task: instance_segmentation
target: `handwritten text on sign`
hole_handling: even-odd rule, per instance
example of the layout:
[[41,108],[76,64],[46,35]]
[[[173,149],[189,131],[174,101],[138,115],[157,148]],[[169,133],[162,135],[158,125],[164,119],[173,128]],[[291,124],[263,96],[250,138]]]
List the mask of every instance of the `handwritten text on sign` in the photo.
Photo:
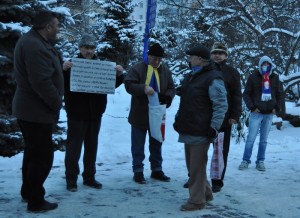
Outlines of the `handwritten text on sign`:
[[93,60],[89,59],[73,58],[72,63],[70,83],[70,91],[79,92],[93,93],[106,94],[114,94],[115,88],[116,73],[115,69],[116,63],[107,61]]

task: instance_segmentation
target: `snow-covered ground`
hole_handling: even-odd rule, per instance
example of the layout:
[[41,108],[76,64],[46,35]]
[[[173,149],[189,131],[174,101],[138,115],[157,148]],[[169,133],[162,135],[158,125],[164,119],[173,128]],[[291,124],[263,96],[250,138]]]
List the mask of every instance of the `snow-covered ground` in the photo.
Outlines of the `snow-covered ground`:
[[[190,218],[195,217],[256,217],[260,218],[271,217],[295,218],[300,216],[300,128],[295,128],[285,121],[282,128],[278,131],[273,125],[270,133],[265,162],[266,172],[261,172],[256,170],[252,163],[247,171],[239,171],[238,166],[242,159],[244,143],[236,144],[234,138],[232,138],[226,177],[224,181],[225,185],[221,192],[214,194],[214,200],[203,210],[191,212],[183,212],[178,209],[188,199],[188,190],[182,187],[188,177],[185,164],[183,144],[177,142],[178,136],[172,126],[179,102],[179,98],[175,97],[172,106],[167,110],[166,131],[166,139],[163,145],[163,167],[165,174],[171,177],[171,182],[167,183],[156,181],[150,178],[150,170],[148,158],[148,149],[147,144],[145,151],[147,155],[145,162],[145,169],[144,173],[148,183],[144,185],[133,183],[132,176],[130,142],[130,126],[127,121],[130,104],[130,97],[121,85],[116,91],[115,95],[109,95],[108,107],[104,115],[99,138],[96,179],[103,183],[103,188],[99,190],[92,189],[82,185],[82,178],[79,176],[78,187],[78,192],[73,193],[66,190],[64,175],[64,152],[56,151],[52,170],[45,184],[47,200],[59,203],[59,207],[55,210],[40,214],[31,214],[26,212],[26,203],[22,202],[19,193],[21,182],[21,171],[22,153],[10,158],[0,157],[0,217],[6,218],[25,217],[70,217],[74,218],[87,217],[127,218],[182,217]],[[296,108],[292,103],[287,103],[287,112],[293,114],[300,114],[300,107]],[[253,150],[252,162],[254,161],[257,153],[257,141]],[[60,118],[66,120],[63,110]],[[210,147],[209,156],[211,157],[212,151]]]

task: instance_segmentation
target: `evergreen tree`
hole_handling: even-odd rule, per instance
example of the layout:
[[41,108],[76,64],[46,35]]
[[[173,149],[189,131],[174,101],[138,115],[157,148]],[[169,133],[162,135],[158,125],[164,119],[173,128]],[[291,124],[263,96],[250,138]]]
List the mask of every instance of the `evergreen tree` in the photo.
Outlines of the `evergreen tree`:
[[[16,85],[14,80],[13,71],[13,63],[14,49],[17,41],[23,34],[30,30],[33,17],[37,11],[44,9],[50,9],[49,4],[57,3],[53,1],[20,0],[16,1],[8,0],[2,0],[0,7],[0,156],[11,156],[19,152],[23,149],[23,141],[15,118],[11,116],[12,108],[12,101]],[[66,14],[66,8],[60,7],[51,9],[54,11]],[[54,144],[58,145],[62,140],[54,140]]]
[[135,35],[133,27],[133,22],[128,18],[133,11],[132,0],[106,0],[102,1],[98,1],[101,5],[105,12],[104,15],[104,21],[103,19],[104,27],[102,41],[102,49],[98,52],[98,56],[103,59],[107,59],[113,61],[126,67],[129,61],[133,56],[133,48],[135,41]]

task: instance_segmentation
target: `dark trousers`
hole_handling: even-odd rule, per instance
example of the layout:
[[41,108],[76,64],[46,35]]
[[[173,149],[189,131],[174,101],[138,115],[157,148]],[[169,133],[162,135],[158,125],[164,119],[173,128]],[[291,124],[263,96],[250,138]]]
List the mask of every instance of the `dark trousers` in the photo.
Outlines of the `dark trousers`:
[[66,179],[74,180],[76,181],[78,176],[80,172],[79,163],[78,164],[81,154],[82,146],[84,143],[84,152],[83,161],[84,169],[82,175],[84,180],[94,179],[94,176],[96,172],[96,165],[95,167],[96,162],[98,143],[98,136],[100,129],[101,121],[101,117],[97,120],[88,121],[82,120],[78,120],[68,119],[68,124],[67,137],[65,159],[65,165],[66,169],[65,173],[66,175]]
[[21,189],[21,194],[23,198],[28,200],[28,204],[32,206],[37,206],[41,205],[44,201],[45,190],[43,185],[50,172],[53,162],[54,153],[54,149],[52,141],[52,130],[53,124],[46,124],[23,121],[24,120],[18,120],[19,125],[24,139],[25,145],[22,168],[22,175],[23,181]]
[[[145,154],[144,152],[146,136],[147,132],[150,133],[150,131],[132,126],[131,127],[131,151],[133,160],[132,163],[133,172],[143,172],[144,168],[144,166],[143,162],[145,158]],[[162,162],[163,160],[161,152],[162,145],[163,144],[158,141],[149,135],[149,150],[150,154],[149,159],[151,166],[151,170],[154,171],[158,171],[162,170]]]
[[229,127],[222,129],[224,133],[223,149],[224,167],[222,174],[222,176],[220,180],[213,179],[212,182],[212,186],[218,186],[223,187],[224,183],[223,184],[223,179],[224,179],[227,166],[227,163],[228,155],[230,147],[231,131],[231,126]]

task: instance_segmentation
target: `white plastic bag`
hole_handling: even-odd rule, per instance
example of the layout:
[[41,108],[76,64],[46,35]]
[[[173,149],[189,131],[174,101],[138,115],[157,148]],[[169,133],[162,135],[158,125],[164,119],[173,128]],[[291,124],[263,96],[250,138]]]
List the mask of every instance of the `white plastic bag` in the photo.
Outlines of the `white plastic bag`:
[[150,132],[151,136],[160,142],[162,142],[164,141],[165,123],[165,119],[166,105],[159,105],[153,106],[149,104],[149,118]]

